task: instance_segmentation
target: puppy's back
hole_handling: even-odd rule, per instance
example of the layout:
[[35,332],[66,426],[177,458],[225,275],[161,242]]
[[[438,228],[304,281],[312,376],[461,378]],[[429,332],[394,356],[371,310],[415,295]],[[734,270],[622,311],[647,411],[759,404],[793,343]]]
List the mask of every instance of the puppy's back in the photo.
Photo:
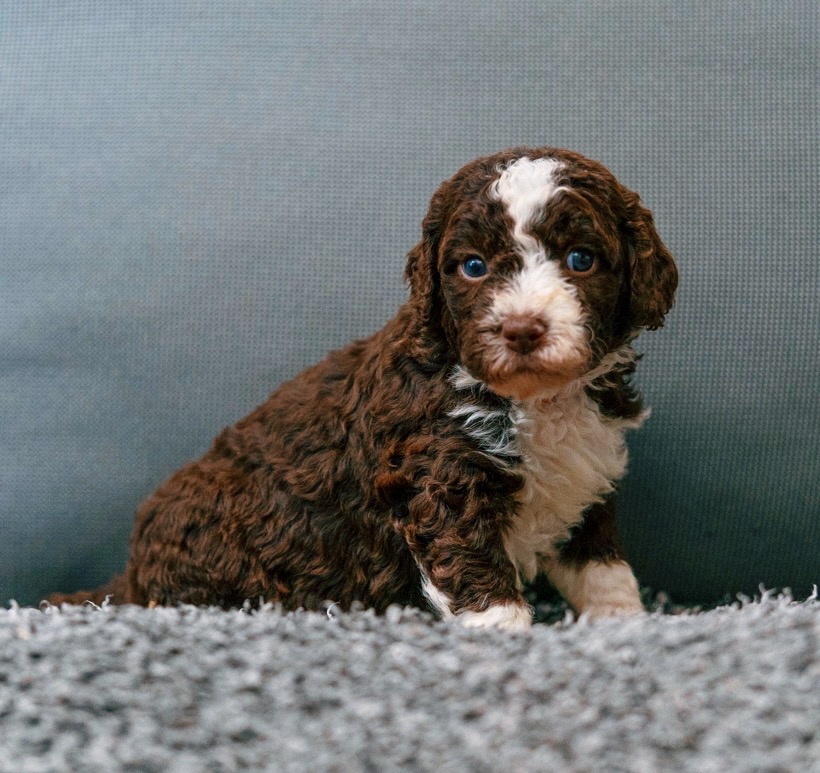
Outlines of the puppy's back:
[[372,372],[383,367],[384,331],[332,354],[283,385],[247,417],[221,432],[205,455],[176,472],[137,510],[127,573],[127,601],[144,605],[178,603],[240,605],[247,599],[277,601],[290,608],[315,608],[326,599],[345,604],[354,598],[380,609],[387,596],[417,603],[418,592],[411,587],[415,569],[409,551],[392,526],[371,485],[379,462],[372,412],[362,406],[373,400],[373,385],[385,382]]

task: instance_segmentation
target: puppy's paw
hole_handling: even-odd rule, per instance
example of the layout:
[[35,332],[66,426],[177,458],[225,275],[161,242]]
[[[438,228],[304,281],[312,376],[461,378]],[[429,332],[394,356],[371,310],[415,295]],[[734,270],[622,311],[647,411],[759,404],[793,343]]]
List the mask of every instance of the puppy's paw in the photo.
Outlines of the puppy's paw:
[[641,614],[645,613],[645,609],[639,599],[637,601],[633,600],[614,600],[610,603],[604,602],[593,603],[589,605],[582,611],[582,615],[591,619],[595,619],[633,615]]
[[602,618],[644,613],[637,582],[630,566],[623,560],[609,562],[599,561],[591,561],[579,567],[555,562],[548,565],[548,575],[577,614],[589,618]]
[[612,563],[592,562],[582,569],[581,592],[576,600],[576,609],[580,614],[589,618],[603,618],[639,614],[645,611],[641,600],[637,582],[629,565],[622,561]]
[[494,628],[511,631],[523,631],[529,629],[532,624],[532,610],[526,605],[510,603],[492,605],[486,610],[479,612],[468,611],[457,613],[456,618],[464,627],[477,628]]

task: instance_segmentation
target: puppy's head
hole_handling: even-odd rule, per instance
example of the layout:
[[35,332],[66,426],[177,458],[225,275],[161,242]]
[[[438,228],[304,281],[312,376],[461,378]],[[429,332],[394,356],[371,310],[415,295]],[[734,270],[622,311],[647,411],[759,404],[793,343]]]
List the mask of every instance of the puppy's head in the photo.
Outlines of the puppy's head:
[[641,205],[639,196],[621,185],[602,165],[569,151],[546,148],[509,150],[468,164],[436,191],[423,224],[423,239],[409,254],[406,276],[411,288],[411,301],[427,325],[444,337],[465,369],[500,395],[522,399],[567,385],[597,366],[603,356],[630,341],[642,329],[658,328],[672,304],[678,277],[674,261],[657,234],[650,211]]

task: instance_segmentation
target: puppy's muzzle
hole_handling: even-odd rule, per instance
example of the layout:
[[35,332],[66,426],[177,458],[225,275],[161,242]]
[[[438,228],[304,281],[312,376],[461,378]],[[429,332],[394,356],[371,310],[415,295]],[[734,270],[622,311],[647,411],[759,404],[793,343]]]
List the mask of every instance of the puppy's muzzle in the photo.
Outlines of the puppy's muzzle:
[[548,328],[544,321],[532,316],[521,316],[517,315],[508,317],[502,324],[500,332],[504,339],[507,347],[512,351],[518,354],[525,355],[532,353],[545,342]]

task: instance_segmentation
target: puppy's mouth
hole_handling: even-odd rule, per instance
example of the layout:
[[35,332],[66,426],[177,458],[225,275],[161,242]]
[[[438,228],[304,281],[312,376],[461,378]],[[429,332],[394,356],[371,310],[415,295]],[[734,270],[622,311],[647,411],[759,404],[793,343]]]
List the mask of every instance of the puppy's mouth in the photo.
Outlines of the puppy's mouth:
[[500,396],[520,400],[525,400],[547,392],[557,392],[582,376],[587,370],[586,358],[573,361],[547,364],[523,362],[519,365],[505,368],[500,372],[487,374],[486,382],[491,390]]
[[548,392],[556,392],[584,375],[590,367],[591,356],[587,336],[583,328],[575,327],[572,331],[550,328],[545,322],[513,319],[482,332],[480,338],[481,344],[472,360],[470,369],[499,396],[523,400]]

